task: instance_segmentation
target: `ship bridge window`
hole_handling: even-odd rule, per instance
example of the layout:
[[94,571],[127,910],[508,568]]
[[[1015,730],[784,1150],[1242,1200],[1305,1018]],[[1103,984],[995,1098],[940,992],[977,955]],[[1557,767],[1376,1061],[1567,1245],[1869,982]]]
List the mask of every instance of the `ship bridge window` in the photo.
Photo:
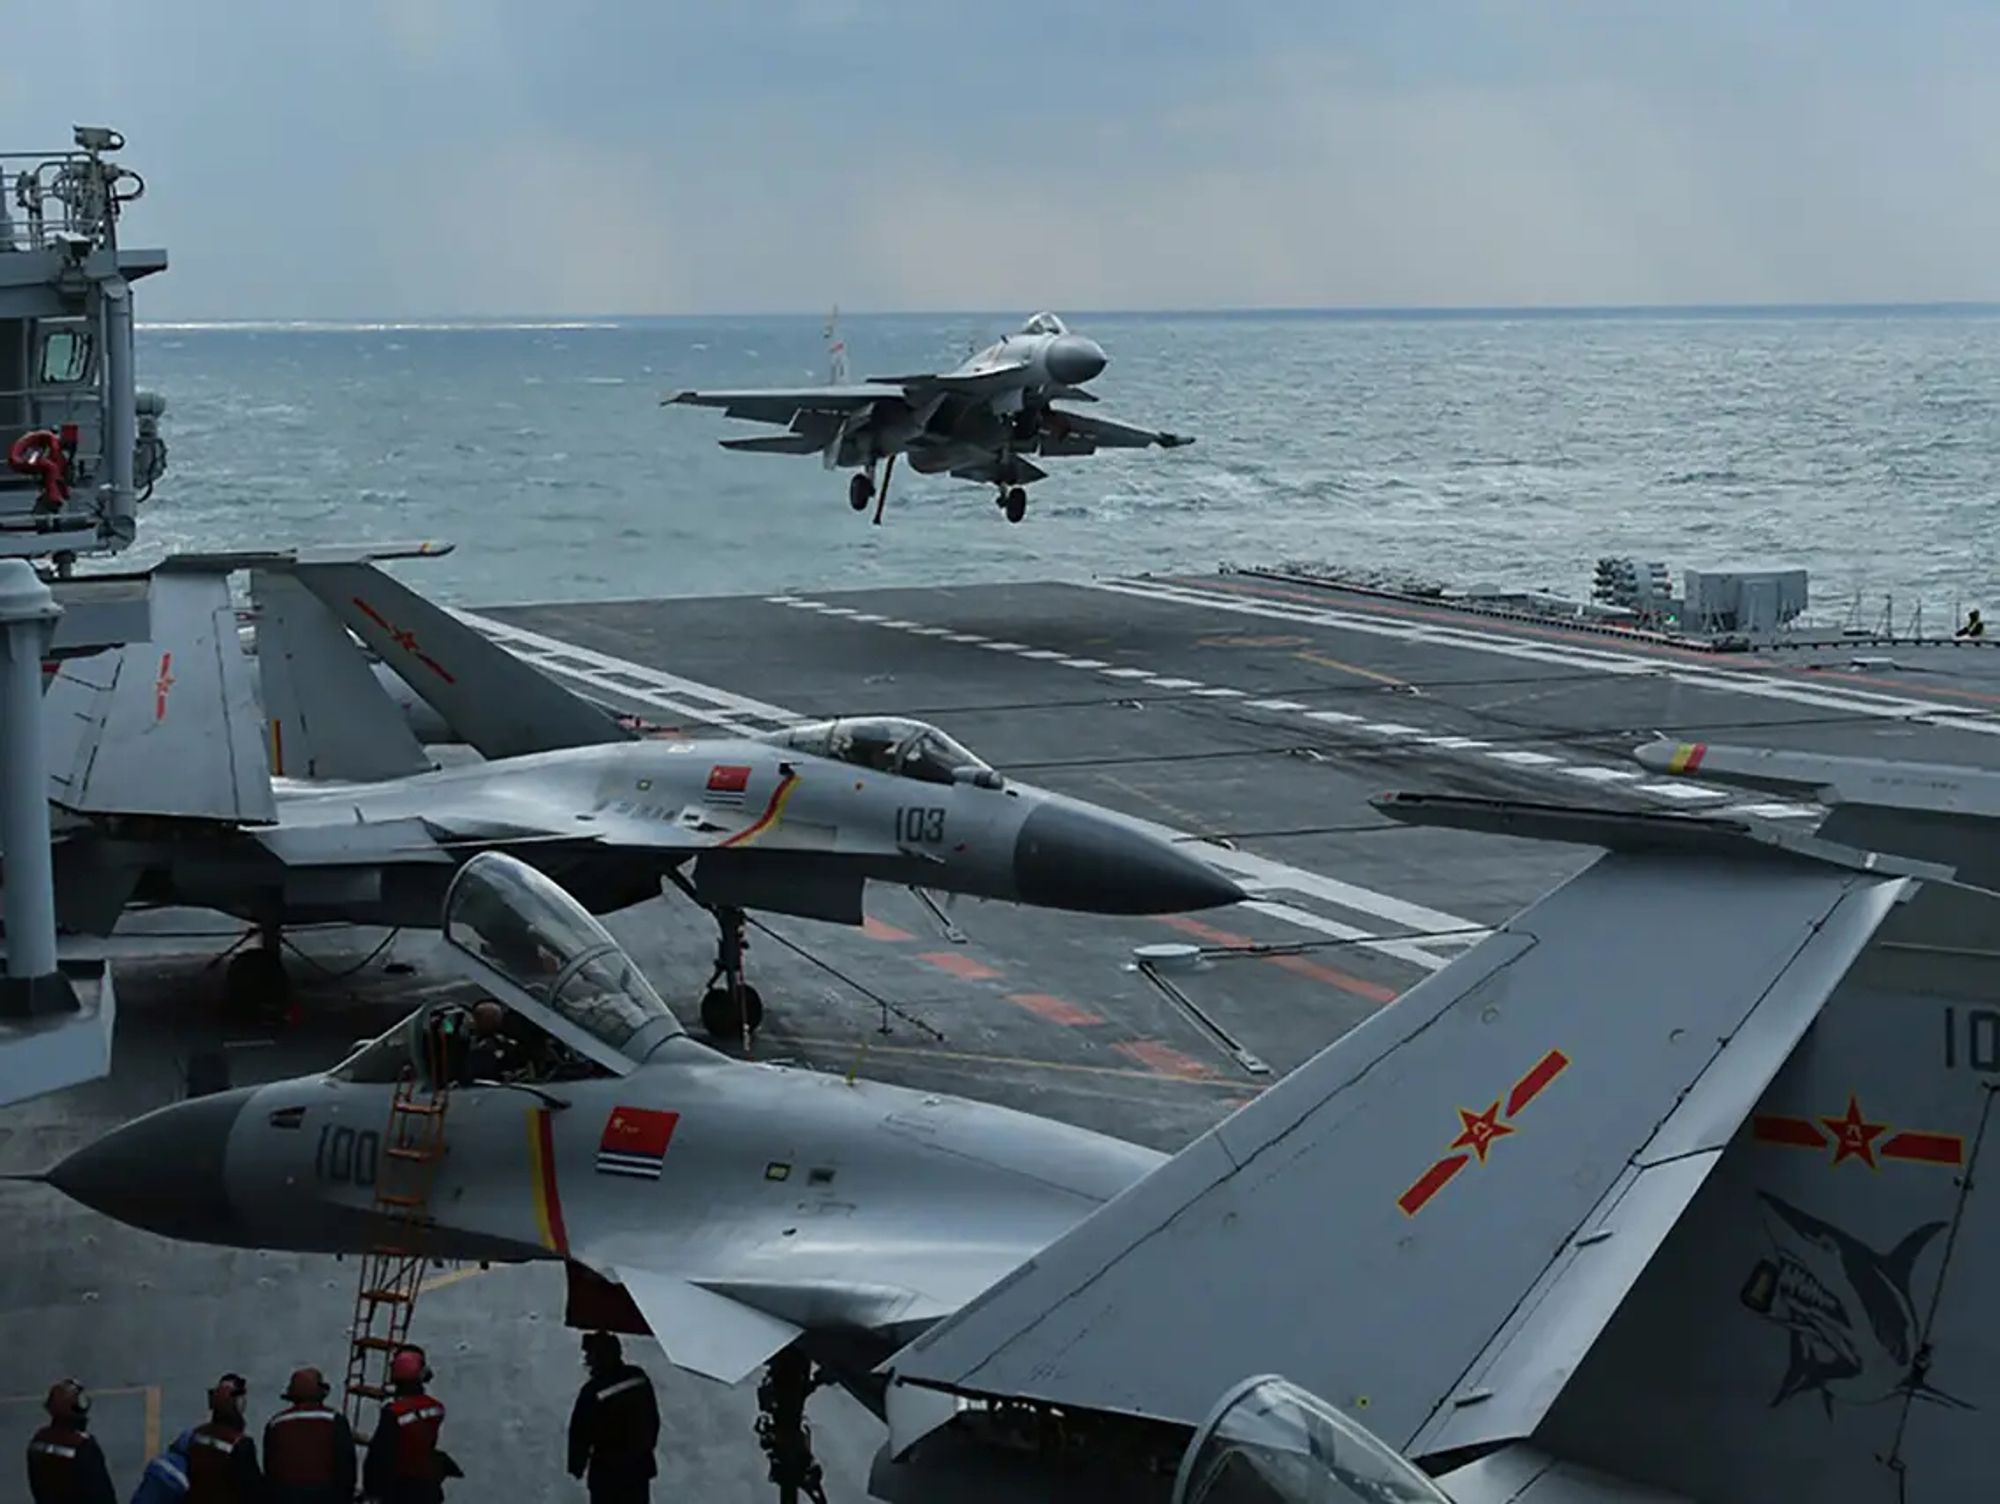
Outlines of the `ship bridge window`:
[[919,721],[893,717],[846,718],[794,727],[766,738],[780,745],[880,772],[931,783],[951,784],[967,769],[976,774],[991,771],[984,762],[939,729]]
[[1021,333],[1025,335],[1062,335],[1067,333],[1066,327],[1058,316],[1052,312],[1043,311],[1036,314],[1027,320],[1022,327]]
[[40,382],[46,385],[66,385],[82,381],[89,367],[91,343],[88,333],[82,329],[59,327],[46,330],[41,345]]

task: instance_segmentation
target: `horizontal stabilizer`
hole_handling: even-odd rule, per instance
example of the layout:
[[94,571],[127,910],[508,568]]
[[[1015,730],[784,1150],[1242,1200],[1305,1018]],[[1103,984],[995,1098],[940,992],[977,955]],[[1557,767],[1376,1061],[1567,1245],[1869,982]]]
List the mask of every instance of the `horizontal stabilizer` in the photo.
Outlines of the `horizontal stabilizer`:
[[823,446],[823,441],[814,435],[795,433],[775,436],[726,439],[718,441],[722,448],[740,452],[806,455],[818,453]]
[[576,694],[441,607],[369,564],[299,565],[297,578],[479,753],[490,759],[633,739],[604,709]]
[[674,1276],[624,1266],[611,1271],[630,1297],[676,1367],[727,1384],[738,1382],[800,1335],[800,1327]]
[[399,705],[385,692],[364,655],[340,621],[289,570],[260,568],[251,571],[250,588],[257,615],[257,665],[273,775],[318,780],[375,781],[427,771],[432,767]]
[[1955,869],[1962,880],[1988,886],[2000,883],[2000,843],[1986,825],[2000,820],[2000,772],[1979,768],[1707,743],[1681,743],[1659,740],[1638,748],[1634,755],[1642,765],[1673,775],[1698,776],[1705,782],[1776,792],[1818,801],[1831,809],[1815,833],[1825,840],[1941,864]]
[[150,578],[151,638],[88,657],[66,661],[45,690],[45,732],[51,801],[80,814],[166,816],[261,824],[276,818],[253,665],[242,645],[226,572],[159,571]]
[[1194,1424],[1243,1375],[1274,1371],[1363,1415],[1370,1428],[1397,1447],[1424,1456],[1456,1421],[1490,1439],[1527,1433],[1544,1412],[1907,882],[1838,866],[1693,851],[1614,851],[1300,1068],[884,1365],[899,1380],[970,1395],[1022,1398]]

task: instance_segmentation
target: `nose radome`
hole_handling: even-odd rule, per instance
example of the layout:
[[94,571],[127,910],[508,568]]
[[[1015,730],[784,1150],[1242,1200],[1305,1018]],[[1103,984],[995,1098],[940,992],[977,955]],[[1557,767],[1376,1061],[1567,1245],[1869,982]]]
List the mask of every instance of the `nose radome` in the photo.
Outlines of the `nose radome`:
[[1092,339],[1075,335],[1063,335],[1052,340],[1046,355],[1046,366],[1051,378],[1061,385],[1076,386],[1089,382],[1101,373],[1109,362],[1102,348]]
[[230,1243],[236,1220],[227,1194],[226,1151],[231,1131],[254,1088],[243,1088],[172,1104],[120,1126],[59,1162],[47,1175],[48,1182],[72,1198],[113,1219],[172,1238],[211,1243]]
[[1242,900],[1244,894],[1235,883],[1198,858],[1163,839],[1106,814],[1051,799],[1029,814],[1018,835],[1015,851],[1015,886],[1021,901],[1043,907],[1108,914],[1175,913],[1221,906]]

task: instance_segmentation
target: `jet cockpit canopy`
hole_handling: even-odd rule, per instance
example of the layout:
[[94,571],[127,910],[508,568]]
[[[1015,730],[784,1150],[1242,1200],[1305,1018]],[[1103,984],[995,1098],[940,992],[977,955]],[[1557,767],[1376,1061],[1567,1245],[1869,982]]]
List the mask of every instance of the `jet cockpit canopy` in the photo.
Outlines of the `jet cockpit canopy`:
[[1020,331],[1024,335],[1063,335],[1068,332],[1062,320],[1054,312],[1044,311],[1035,314],[1024,323]]
[[1000,776],[975,755],[940,730],[923,722],[897,717],[851,717],[799,725],[766,735],[765,741],[880,772],[931,783],[973,782],[985,786],[998,786]]
[[1317,1396],[1280,1377],[1269,1375],[1248,1379],[1226,1393],[1188,1445],[1176,1480],[1170,1504],[1451,1504],[1450,1497],[1408,1461],[1356,1421]]
[[460,970],[568,1047],[619,1075],[630,1073],[665,1040],[683,1033],[680,1023],[607,930],[553,880],[510,855],[489,851],[470,859],[455,877],[446,895],[443,936]]

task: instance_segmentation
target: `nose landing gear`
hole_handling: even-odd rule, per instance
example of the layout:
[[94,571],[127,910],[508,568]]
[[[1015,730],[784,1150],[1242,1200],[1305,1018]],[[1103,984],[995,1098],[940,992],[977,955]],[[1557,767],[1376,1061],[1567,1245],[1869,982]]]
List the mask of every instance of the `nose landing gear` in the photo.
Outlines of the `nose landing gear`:
[[744,912],[736,907],[722,906],[714,909],[719,931],[716,961],[700,1005],[701,1024],[709,1035],[718,1040],[740,1040],[747,1049],[763,1020],[764,1008],[760,993],[743,978],[743,958],[748,946],[744,934]]

